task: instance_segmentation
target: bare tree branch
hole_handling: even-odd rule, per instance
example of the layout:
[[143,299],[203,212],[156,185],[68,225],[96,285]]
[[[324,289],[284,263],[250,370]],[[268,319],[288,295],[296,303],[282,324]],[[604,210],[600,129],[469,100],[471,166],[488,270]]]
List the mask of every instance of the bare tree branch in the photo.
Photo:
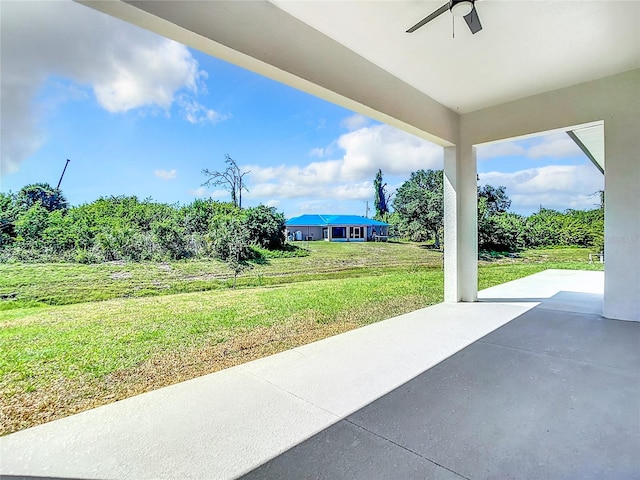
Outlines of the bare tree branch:
[[202,173],[209,178],[201,186],[222,186],[230,192],[232,201],[235,206],[242,208],[242,190],[249,191],[243,180],[245,175],[251,171],[241,171],[236,162],[227,154],[225,154],[225,162],[227,166],[224,171],[212,171],[208,169],[203,169]]

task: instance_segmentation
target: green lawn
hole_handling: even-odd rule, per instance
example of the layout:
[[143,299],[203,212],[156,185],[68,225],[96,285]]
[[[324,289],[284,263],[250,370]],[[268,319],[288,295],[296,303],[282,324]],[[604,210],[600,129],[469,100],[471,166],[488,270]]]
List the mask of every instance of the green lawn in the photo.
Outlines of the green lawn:
[[[11,297],[8,301],[0,301],[0,310],[35,306],[60,305],[120,298],[140,297],[223,289],[229,286],[230,271],[222,262],[211,260],[191,260],[166,263],[135,263],[113,262],[95,265],[72,264],[67,263],[33,264],[14,263],[0,264],[0,296],[7,295]],[[413,244],[389,243],[357,243],[299,242],[301,247],[309,251],[310,255],[305,257],[273,258],[257,263],[239,279],[240,286],[263,286],[318,279],[343,278],[386,271],[390,268],[400,269],[409,267],[438,266],[442,265],[442,254]]]
[[[228,273],[222,263],[211,261],[190,261],[167,264],[114,264],[92,265],[58,264],[0,264],[0,294],[16,293],[16,297],[2,300],[0,314],[0,432],[6,433],[147,390],[209,372],[442,301],[443,293],[442,254],[414,244],[333,244],[318,242],[309,244],[311,256],[272,259],[242,276],[240,289],[229,289],[227,279]],[[528,250],[518,258],[501,257],[479,263],[479,286],[483,288],[551,268],[601,269],[601,264],[589,265],[587,249]]]

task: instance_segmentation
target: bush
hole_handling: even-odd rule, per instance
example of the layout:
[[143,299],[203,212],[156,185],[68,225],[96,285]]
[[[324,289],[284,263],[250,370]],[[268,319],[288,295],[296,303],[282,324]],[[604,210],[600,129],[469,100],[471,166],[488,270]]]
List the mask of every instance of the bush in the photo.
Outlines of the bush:
[[285,218],[283,214],[276,211],[275,208],[261,205],[244,210],[243,222],[247,231],[249,241],[261,247],[273,250],[281,248],[284,244],[285,240]]
[[484,217],[480,217],[478,221],[478,234],[479,248],[482,250],[507,251],[515,251],[525,247],[525,240],[523,231],[525,222],[524,218],[517,214],[504,212],[491,215]]
[[76,232],[71,218],[60,210],[56,210],[48,215],[48,224],[41,235],[43,245],[55,252],[61,253],[65,251],[73,250],[76,246],[77,242]]
[[237,218],[233,218],[227,222],[219,225],[213,236],[213,249],[216,255],[220,260],[224,261],[234,274],[233,287],[235,288],[238,274],[250,267],[248,260],[252,258],[254,254],[249,243],[249,233],[244,222]]
[[132,228],[128,227],[114,229],[110,232],[100,232],[96,237],[96,242],[91,250],[95,258],[101,261],[115,261],[119,260],[130,261],[138,261],[151,260],[157,257],[158,251],[154,244],[150,233],[143,233]]
[[163,256],[167,256],[171,259],[175,260],[190,257],[187,245],[187,238],[185,234],[185,229],[177,224],[173,219],[166,219],[165,220],[152,223],[151,228],[154,240],[162,252]]
[[23,242],[29,246],[37,247],[42,245],[42,235],[49,225],[49,211],[40,204],[35,203],[23,213],[19,215],[14,224],[14,228],[18,241]]
[[211,231],[215,226],[222,222],[225,222],[231,218],[239,214],[240,210],[231,203],[215,201],[211,199],[204,200],[200,199],[196,199],[192,203],[181,208],[179,214],[183,226],[187,234],[197,234],[204,235]]
[[531,247],[560,245],[564,246],[577,245],[575,246],[594,247],[599,250],[603,249],[604,226],[604,209],[598,209],[586,211],[568,210],[563,213],[554,210],[542,209],[540,211],[527,218],[524,231],[526,245]]

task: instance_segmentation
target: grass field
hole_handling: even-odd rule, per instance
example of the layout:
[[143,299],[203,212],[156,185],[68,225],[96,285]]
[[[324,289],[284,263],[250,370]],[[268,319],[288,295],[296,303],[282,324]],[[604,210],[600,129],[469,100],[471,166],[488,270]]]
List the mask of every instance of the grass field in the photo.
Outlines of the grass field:
[[[97,265],[57,264],[0,264],[0,350],[0,432],[4,434],[179,381],[218,370],[442,301],[443,291],[442,254],[415,244],[390,243],[336,244],[317,242],[306,245],[311,255],[303,257],[268,259],[241,277],[238,289],[229,289],[229,273],[221,262],[191,261],[157,264],[112,263]],[[479,287],[484,288],[550,268],[601,269],[601,264],[589,265],[587,249],[566,248],[526,251],[517,258],[497,257],[479,263]]]

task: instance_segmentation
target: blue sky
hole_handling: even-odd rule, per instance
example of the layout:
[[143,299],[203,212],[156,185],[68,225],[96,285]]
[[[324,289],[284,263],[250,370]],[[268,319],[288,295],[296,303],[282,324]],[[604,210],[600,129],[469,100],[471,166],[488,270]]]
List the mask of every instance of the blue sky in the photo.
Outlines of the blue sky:
[[[226,191],[203,188],[202,169],[223,170],[225,153],[250,173],[245,177],[250,191],[243,196],[244,205],[271,204],[290,217],[304,213],[364,214],[367,200],[372,208],[374,172],[381,168],[391,191],[419,168],[442,168],[442,149],[428,142],[283,85],[69,1],[27,2],[1,0],[1,134],[0,192],[16,191],[26,184],[44,181],[56,186],[67,158],[71,159],[61,187],[73,206],[111,195],[135,195],[168,203],[188,203],[197,198],[229,199]],[[598,200],[589,196],[604,186],[603,177],[565,134],[561,133],[478,148],[478,168],[481,184],[505,185],[512,200],[512,211],[528,215],[542,206],[555,209],[592,208]]]

